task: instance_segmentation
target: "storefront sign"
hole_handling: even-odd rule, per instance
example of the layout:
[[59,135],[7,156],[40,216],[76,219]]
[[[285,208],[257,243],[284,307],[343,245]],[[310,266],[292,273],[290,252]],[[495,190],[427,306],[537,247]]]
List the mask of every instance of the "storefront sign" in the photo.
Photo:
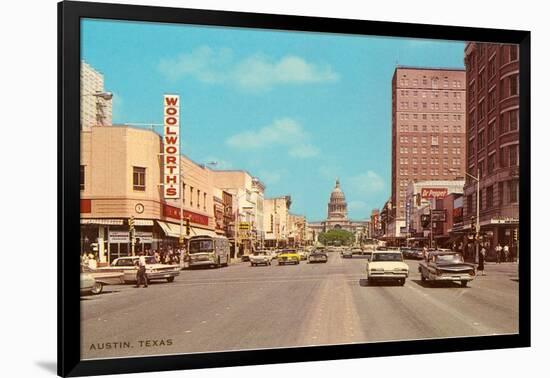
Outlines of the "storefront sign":
[[91,213],[91,199],[80,199],[80,213]]
[[433,199],[431,198],[439,199],[444,198],[448,193],[448,189],[446,188],[422,188],[421,193],[421,197],[427,199]]
[[129,232],[127,231],[109,231],[109,236],[108,234],[109,242],[110,243],[129,243],[130,239],[129,238]]
[[[209,226],[209,218],[208,216],[191,212],[184,209],[183,214],[184,219],[189,219],[191,223],[200,224],[205,226]],[[176,207],[165,204],[163,204],[163,216],[179,220],[180,218],[180,209]]]
[[180,156],[179,151],[180,147],[179,132],[179,120],[180,112],[179,95],[164,95],[164,135],[163,139],[164,151],[163,159],[164,171],[164,198],[169,199],[176,199],[180,198]]
[[432,210],[431,214],[432,216],[432,222],[445,222],[446,220],[446,214],[445,210]]
[[139,239],[139,242],[142,243],[152,243],[153,241],[153,233],[151,232],[140,231],[136,231],[136,236],[135,234],[136,239]]
[[501,217],[503,218],[492,218],[490,222],[492,224],[514,224],[519,223],[519,218],[507,218]]
[[251,227],[250,223],[246,222],[240,222],[239,225],[239,230],[250,230],[251,228]]

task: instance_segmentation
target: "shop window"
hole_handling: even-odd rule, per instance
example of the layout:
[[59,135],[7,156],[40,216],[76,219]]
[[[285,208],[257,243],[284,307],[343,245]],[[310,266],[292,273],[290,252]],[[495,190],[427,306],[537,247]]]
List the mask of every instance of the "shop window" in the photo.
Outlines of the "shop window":
[[140,167],[133,167],[133,189],[137,191],[145,191],[146,187],[145,186],[145,182],[146,168]]

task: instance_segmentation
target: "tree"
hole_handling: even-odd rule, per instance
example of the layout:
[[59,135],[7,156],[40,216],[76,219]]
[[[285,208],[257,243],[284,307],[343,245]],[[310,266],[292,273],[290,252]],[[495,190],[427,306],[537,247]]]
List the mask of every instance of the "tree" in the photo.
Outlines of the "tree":
[[350,245],[354,243],[355,238],[353,233],[345,230],[339,229],[333,229],[326,232],[319,233],[318,239],[322,244],[327,245]]

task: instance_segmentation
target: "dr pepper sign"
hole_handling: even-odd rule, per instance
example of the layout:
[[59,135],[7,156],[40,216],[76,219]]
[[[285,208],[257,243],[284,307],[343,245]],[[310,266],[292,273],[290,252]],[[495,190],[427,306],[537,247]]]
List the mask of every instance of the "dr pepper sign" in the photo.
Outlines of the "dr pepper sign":
[[169,199],[178,199],[180,196],[180,159],[179,148],[180,144],[179,137],[179,120],[180,112],[179,95],[164,94],[164,141],[163,139],[164,148],[163,160],[164,166],[164,198]]

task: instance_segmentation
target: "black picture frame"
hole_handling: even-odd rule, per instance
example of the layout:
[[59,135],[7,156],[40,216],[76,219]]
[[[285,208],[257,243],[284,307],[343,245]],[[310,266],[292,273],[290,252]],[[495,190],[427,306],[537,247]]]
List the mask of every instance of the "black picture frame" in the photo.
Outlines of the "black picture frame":
[[[340,19],[177,8],[63,1],[58,4],[58,255],[58,375],[63,376],[74,376],[142,372],[325,360],[491,349],[529,347],[531,338],[530,309],[530,102],[530,31],[525,31]],[[82,18],[107,19],[283,30],[419,38],[508,43],[520,45],[520,205],[522,244],[522,259],[519,269],[519,334],[404,341],[331,346],[322,346],[263,350],[237,351],[80,361],[79,272],[73,267],[79,265],[79,255],[72,252],[79,249],[79,165],[80,147],[79,122],[80,22]]]

